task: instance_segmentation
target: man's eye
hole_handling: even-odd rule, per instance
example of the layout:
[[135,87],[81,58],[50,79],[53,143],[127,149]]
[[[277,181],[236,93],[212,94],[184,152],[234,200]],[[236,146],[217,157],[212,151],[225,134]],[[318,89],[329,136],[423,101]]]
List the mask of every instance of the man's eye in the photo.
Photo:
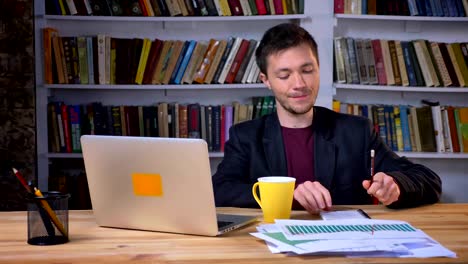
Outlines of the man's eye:
[[278,76],[279,79],[284,80],[288,79],[289,75],[282,75]]
[[312,73],[315,71],[312,69],[305,69],[304,68],[303,73]]

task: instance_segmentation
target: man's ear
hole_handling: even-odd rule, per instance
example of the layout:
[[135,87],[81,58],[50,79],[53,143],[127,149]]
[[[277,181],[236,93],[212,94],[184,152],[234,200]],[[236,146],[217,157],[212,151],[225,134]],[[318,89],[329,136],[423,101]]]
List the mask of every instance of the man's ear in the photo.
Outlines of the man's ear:
[[263,73],[260,73],[260,78],[261,80],[268,88],[269,89],[271,90],[271,88],[267,75]]

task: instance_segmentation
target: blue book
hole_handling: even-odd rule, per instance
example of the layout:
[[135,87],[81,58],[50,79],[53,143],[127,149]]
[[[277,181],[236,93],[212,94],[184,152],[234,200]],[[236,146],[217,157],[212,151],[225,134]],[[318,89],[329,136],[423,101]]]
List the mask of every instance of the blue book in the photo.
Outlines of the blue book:
[[396,139],[395,124],[393,110],[393,106],[389,105],[385,105],[384,109],[385,113],[385,119],[387,131],[387,139],[388,145],[392,150],[397,151],[397,144]]
[[425,2],[427,1],[423,0],[416,0],[416,8],[417,6],[419,16],[427,16],[426,10],[425,7]]
[[180,84],[185,71],[192,54],[197,42],[195,40],[191,40],[189,45],[185,53],[179,69],[178,69],[176,77],[174,80],[175,85],[176,84]]
[[445,11],[443,8],[442,1],[446,1],[444,0],[434,0],[435,2],[437,11],[439,16],[444,17],[444,16],[448,16],[448,9],[447,12],[446,14]]
[[391,147],[392,146],[388,144],[387,137],[387,132],[385,118],[385,114],[384,107],[383,105],[379,105],[378,107],[377,105],[377,123],[378,127],[379,135],[382,140],[387,146]]
[[422,1],[425,5],[426,16],[435,16],[435,14],[433,14],[432,9],[431,3],[429,3],[433,0],[422,0]]
[[410,134],[409,130],[408,111],[408,106],[404,105],[400,105],[400,119],[402,132],[403,142],[403,151],[412,151]]
[[411,57],[409,49],[409,42],[405,41],[401,41],[401,45],[403,53],[404,60],[406,68],[410,86],[417,86],[417,81]]
[[367,10],[367,5],[368,7],[367,0],[362,0],[361,3],[362,3],[361,6],[361,12],[363,15],[368,13]]
[[368,107],[367,105],[361,105],[362,115],[363,116],[369,118],[369,114]]
[[457,15],[456,7],[455,2],[454,2],[451,0],[442,0],[441,3],[445,13],[447,11],[446,16],[452,17],[456,17]]
[[175,65],[169,81],[170,84],[173,84],[182,61],[189,45],[190,45],[190,41],[185,41],[182,49],[177,61],[176,60],[176,65]]
[[408,8],[411,16],[415,16],[419,15],[418,9],[417,7],[416,0],[408,0]]
[[432,16],[442,17],[443,16],[443,12],[441,6],[439,11],[439,4],[438,0],[429,0],[430,4],[432,13]]
[[452,0],[456,6],[457,14],[458,12],[457,16],[460,17],[464,17],[468,15],[468,14],[465,14],[464,6],[463,5],[462,0]]

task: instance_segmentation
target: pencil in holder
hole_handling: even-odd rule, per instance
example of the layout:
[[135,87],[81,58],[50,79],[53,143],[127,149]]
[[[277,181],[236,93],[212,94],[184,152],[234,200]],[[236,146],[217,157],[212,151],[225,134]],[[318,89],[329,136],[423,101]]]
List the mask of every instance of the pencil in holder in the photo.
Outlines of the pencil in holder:
[[27,216],[28,232],[28,244],[35,245],[56,245],[65,243],[69,241],[68,230],[69,215],[68,202],[70,195],[52,191],[50,192],[43,192],[41,197],[29,197],[28,202],[28,212]]

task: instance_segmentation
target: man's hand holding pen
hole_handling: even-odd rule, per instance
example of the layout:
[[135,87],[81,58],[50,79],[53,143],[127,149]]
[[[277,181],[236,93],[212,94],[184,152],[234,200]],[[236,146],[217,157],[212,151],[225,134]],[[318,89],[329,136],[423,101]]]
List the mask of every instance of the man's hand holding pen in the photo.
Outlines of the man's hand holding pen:
[[391,204],[396,201],[397,201],[400,195],[400,189],[399,187],[392,177],[382,172],[378,172],[373,176],[372,180],[364,180],[362,184],[365,189],[366,189],[368,194],[372,196],[377,198],[382,204],[387,205]]

